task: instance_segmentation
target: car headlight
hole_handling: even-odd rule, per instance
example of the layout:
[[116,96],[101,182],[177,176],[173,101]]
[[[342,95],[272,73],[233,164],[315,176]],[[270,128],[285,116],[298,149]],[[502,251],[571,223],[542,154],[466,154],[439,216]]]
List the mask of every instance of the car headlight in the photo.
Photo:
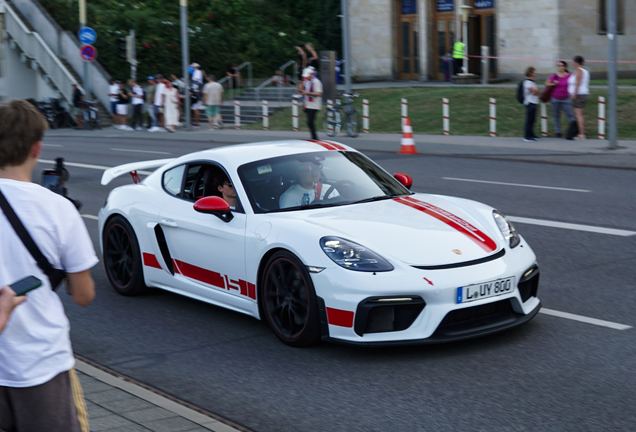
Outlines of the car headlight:
[[496,210],[493,210],[493,216],[505,240],[509,242],[510,249],[516,247],[520,242],[520,238],[513,225],[511,221],[502,213]]
[[322,249],[328,257],[341,267],[351,270],[369,272],[381,272],[392,271],[394,268],[389,262],[374,252],[358,244],[348,240],[337,237],[328,236],[321,239],[320,244]]

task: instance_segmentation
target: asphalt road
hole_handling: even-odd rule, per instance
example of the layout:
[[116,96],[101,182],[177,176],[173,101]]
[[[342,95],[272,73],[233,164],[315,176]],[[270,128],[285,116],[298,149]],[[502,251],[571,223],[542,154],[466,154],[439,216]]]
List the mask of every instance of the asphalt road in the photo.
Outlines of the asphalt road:
[[[62,294],[71,322],[74,351],[82,356],[256,431],[581,431],[628,431],[636,424],[634,405],[636,378],[634,329],[622,330],[544,314],[518,329],[469,341],[432,346],[362,349],[324,343],[308,349],[292,349],[279,342],[264,323],[243,315],[158,290],[142,297],[128,298],[117,295],[109,285],[101,263],[93,271],[97,289],[97,300],[86,310],[75,306]],[[372,151],[367,155],[391,172],[406,172],[415,179],[413,190],[464,197],[487,203],[511,216],[636,231],[635,171],[438,155],[405,156]],[[517,228],[536,252],[542,272],[539,292],[544,308],[636,327],[634,267],[636,236],[620,236],[517,222]],[[41,159],[51,160],[58,155],[73,163],[113,166],[131,161],[170,157],[221,144],[201,141],[174,142],[146,139],[150,134],[135,133],[126,138],[87,139],[49,136]],[[81,212],[97,249],[98,242],[97,223],[89,215],[96,215],[111,188],[130,181],[122,177],[107,187],[100,186],[101,170],[70,166],[69,193],[85,204]],[[474,180],[516,184],[478,183]]]

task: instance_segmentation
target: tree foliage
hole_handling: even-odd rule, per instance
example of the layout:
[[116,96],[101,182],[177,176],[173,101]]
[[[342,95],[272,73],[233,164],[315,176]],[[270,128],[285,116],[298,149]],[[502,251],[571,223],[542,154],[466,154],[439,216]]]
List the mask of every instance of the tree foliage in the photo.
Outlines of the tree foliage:
[[[317,50],[327,49],[341,52],[340,0],[188,0],[188,35],[191,62],[199,62],[204,70],[222,77],[231,63],[251,62],[255,76],[269,76],[281,65],[296,58],[295,44],[312,42]],[[131,29],[135,30],[137,59],[140,63],[138,67],[138,77],[160,73],[181,75],[181,41],[179,1],[147,0],[142,1],[126,0],[87,0],[87,25],[95,30],[98,36],[95,45],[98,51],[98,60],[114,77],[124,78],[130,75],[130,67],[125,59],[121,59],[118,39],[127,35]],[[64,29],[76,34],[79,29],[79,9],[78,0],[41,0],[42,4]]]

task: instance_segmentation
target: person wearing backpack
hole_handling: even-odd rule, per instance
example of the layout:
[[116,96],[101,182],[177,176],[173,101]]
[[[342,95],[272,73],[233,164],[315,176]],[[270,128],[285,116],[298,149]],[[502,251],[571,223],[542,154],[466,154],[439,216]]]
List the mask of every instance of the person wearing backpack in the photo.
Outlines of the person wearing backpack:
[[[519,85],[523,91],[523,103],[526,107],[526,116],[524,126],[524,142],[530,142],[537,141],[539,138],[535,135],[533,130],[536,117],[536,112],[539,101],[538,97],[539,91],[534,79],[536,76],[536,69],[533,67],[528,67],[525,74],[526,78]],[[517,99],[520,100],[519,89],[518,89]]]

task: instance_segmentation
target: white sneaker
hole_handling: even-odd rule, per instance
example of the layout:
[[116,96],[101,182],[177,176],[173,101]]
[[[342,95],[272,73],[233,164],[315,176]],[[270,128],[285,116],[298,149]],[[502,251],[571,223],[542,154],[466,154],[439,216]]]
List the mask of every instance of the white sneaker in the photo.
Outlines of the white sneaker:
[[122,130],[124,130],[125,125],[115,125],[114,127],[117,129]]
[[148,132],[155,132],[159,131],[159,128],[156,126],[154,126],[150,128],[149,127]]
[[144,128],[140,126],[139,126],[135,128],[136,131],[140,131],[144,130]]

